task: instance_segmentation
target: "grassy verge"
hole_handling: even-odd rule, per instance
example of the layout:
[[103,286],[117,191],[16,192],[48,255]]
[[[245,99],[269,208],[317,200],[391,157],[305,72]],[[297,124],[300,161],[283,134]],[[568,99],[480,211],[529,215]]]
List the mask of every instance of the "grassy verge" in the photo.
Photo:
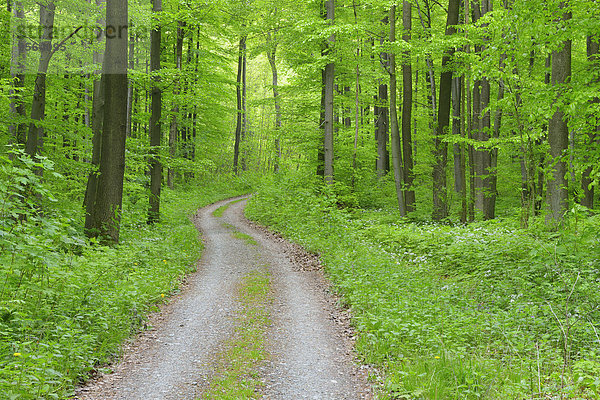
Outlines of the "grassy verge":
[[246,199],[239,199],[230,202],[220,207],[219,207],[213,211],[212,215],[216,217],[222,217],[224,213],[230,206],[234,204],[242,201]]
[[[0,223],[0,397],[14,399],[67,398],[73,394],[75,385],[84,380],[98,367],[118,356],[121,342],[144,326],[146,315],[171,292],[176,290],[182,276],[192,271],[201,249],[197,233],[189,217],[198,207],[250,191],[246,184],[214,182],[196,190],[164,190],[162,200],[162,218],[159,224],[148,226],[145,222],[147,198],[132,190],[125,199],[120,246],[109,248],[89,243],[82,234],[80,205],[69,207],[61,204],[62,210],[46,212],[43,216],[32,214],[25,223],[1,216]],[[10,191],[0,191],[5,203],[10,200]],[[41,185],[45,198],[52,198],[51,193]]]
[[387,397],[403,399],[540,399],[557,398],[592,399],[600,397],[600,336],[600,294],[598,290],[600,247],[597,237],[600,224],[597,218],[576,217],[559,233],[545,231],[541,226],[527,231],[516,228],[518,221],[497,221],[461,226],[447,226],[403,221],[392,210],[340,210],[338,200],[329,190],[283,178],[279,183],[266,185],[253,197],[247,209],[248,216],[274,228],[310,250],[320,253],[329,274],[353,313],[355,325],[359,332],[357,347],[365,362],[377,365],[384,371]]
[[238,292],[238,299],[241,309],[236,319],[236,326],[234,336],[225,346],[226,350],[220,356],[220,365],[216,375],[203,399],[217,400],[240,399],[249,399],[257,397],[257,391],[261,384],[257,369],[258,364],[266,358],[265,343],[265,332],[270,324],[269,310],[270,296],[270,277],[266,271],[255,271],[244,278]]

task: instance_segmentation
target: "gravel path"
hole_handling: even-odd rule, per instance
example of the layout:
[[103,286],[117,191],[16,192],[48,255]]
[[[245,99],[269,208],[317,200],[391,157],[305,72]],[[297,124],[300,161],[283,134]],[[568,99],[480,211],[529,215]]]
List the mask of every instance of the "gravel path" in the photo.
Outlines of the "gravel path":
[[[268,361],[257,367],[264,383],[262,399],[317,399],[321,400],[372,399],[372,393],[366,381],[366,371],[358,367],[354,363],[347,316],[335,307],[335,299],[329,292],[329,284],[323,277],[316,259],[299,248],[248,222],[243,216],[244,201],[231,204],[221,218],[214,217],[211,212],[231,200],[214,204],[199,210],[194,221],[202,234],[205,248],[196,273],[189,276],[183,291],[151,318],[150,323],[153,328],[140,334],[134,342],[125,348],[123,360],[113,367],[113,374],[107,374],[79,389],[77,399],[84,400],[101,399],[144,400],[197,399],[210,382],[217,365],[217,358],[225,342],[232,334],[238,305],[235,300],[235,291],[242,278],[250,272],[267,267],[271,275],[274,302],[271,307],[272,326],[267,334]],[[252,237],[258,245],[233,237],[232,228]]]

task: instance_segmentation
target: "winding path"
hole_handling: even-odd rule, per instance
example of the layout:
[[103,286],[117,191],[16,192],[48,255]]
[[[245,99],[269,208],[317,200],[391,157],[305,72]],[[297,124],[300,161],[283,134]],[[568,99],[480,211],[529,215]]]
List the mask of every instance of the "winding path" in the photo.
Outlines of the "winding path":
[[[79,389],[76,399],[85,400],[99,399],[106,400],[191,400],[199,398],[210,383],[215,372],[218,355],[235,328],[235,316],[238,306],[235,300],[235,291],[243,277],[249,273],[266,266],[270,272],[274,299],[270,309],[272,325],[266,335],[268,360],[257,366],[257,370],[264,384],[259,397],[265,399],[287,399],[352,400],[372,398],[371,390],[366,381],[366,372],[355,364],[344,318],[336,308],[327,283],[320,271],[304,268],[300,260],[311,259],[308,255],[299,255],[300,249],[248,222],[242,215],[246,200],[238,202],[227,200],[200,209],[193,220],[201,233],[205,247],[196,273],[189,276],[182,293],[176,296],[158,313],[151,318],[152,329],[141,333],[135,341],[124,350],[123,360],[113,367],[113,373],[107,374]],[[235,237],[232,230],[251,236],[257,244]],[[213,216],[213,210],[230,202],[222,217]]]

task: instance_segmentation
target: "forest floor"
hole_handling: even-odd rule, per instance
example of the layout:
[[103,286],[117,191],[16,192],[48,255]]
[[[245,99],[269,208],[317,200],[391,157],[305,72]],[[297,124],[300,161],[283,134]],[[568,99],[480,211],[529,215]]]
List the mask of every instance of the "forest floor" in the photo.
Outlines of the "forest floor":
[[321,270],[317,257],[253,224],[244,218],[245,198],[220,202],[199,210],[193,219],[202,236],[204,250],[196,272],[187,277],[180,293],[161,306],[161,310],[151,316],[146,329],[124,348],[122,361],[110,367],[111,373],[103,374],[79,389],[75,400],[104,399],[150,400],[187,399],[236,399],[253,398],[276,399],[370,399],[375,396],[367,378],[369,370],[358,365],[353,350],[353,336],[348,314],[337,306],[337,300]]

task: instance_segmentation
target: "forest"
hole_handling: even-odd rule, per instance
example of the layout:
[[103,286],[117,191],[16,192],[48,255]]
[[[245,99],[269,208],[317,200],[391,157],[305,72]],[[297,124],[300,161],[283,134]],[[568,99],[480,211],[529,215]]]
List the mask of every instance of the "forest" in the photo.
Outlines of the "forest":
[[145,327],[146,316],[174,294],[201,254],[202,244],[189,217],[199,208],[225,198],[252,193],[245,215],[320,256],[342,304],[351,313],[359,359],[379,371],[372,379],[382,399],[600,399],[600,216],[598,212],[600,168],[600,3],[596,0],[305,0],[150,0],[8,0],[0,6],[0,395],[2,399],[69,399],[77,387],[119,357],[122,342]]

